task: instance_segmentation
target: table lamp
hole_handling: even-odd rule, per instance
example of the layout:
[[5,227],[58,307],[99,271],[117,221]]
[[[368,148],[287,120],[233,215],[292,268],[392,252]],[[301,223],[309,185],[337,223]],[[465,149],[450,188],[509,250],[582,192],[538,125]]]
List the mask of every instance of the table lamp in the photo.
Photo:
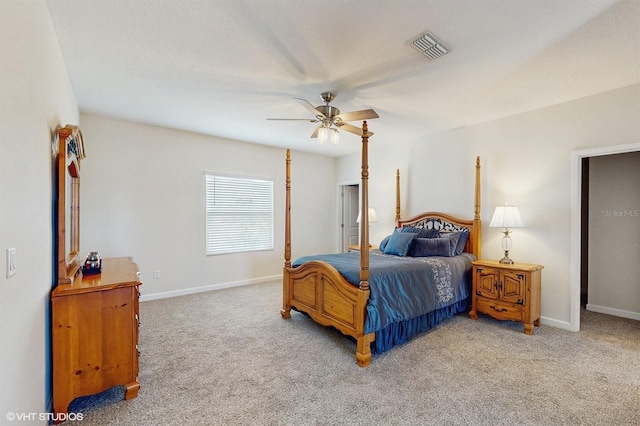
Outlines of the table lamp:
[[504,251],[504,256],[499,262],[503,264],[513,264],[514,262],[509,257],[509,250],[511,249],[512,243],[510,236],[510,228],[516,228],[523,227],[523,223],[519,212],[517,206],[511,206],[506,204],[503,206],[498,206],[496,208],[489,226],[492,228],[504,228],[503,232],[504,236],[501,244]]

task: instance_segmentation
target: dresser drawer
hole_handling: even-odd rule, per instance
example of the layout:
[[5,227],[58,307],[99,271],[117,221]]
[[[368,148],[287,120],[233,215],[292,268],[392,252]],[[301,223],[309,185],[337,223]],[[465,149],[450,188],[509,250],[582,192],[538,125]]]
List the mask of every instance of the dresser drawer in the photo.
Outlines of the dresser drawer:
[[500,320],[504,320],[523,321],[523,307],[504,304],[494,300],[489,300],[481,298],[477,298],[477,310]]

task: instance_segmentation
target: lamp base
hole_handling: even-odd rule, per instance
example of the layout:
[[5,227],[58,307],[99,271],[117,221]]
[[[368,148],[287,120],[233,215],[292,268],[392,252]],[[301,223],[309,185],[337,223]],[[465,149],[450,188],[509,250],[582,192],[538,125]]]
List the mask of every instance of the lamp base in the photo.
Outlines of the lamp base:
[[508,251],[505,251],[504,257],[499,261],[499,263],[504,264],[513,264],[514,262],[513,260],[509,258]]

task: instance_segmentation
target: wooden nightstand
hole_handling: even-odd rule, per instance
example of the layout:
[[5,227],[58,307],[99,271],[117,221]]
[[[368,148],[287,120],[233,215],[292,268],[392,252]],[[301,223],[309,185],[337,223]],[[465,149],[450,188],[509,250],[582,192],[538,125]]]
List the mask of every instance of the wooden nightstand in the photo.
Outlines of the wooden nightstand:
[[469,315],[471,319],[477,320],[479,311],[499,320],[509,320],[522,322],[524,326],[524,333],[529,335],[533,334],[533,328],[540,325],[541,273],[543,266],[539,265],[522,263],[502,264],[494,260],[479,260],[473,262],[472,281],[472,307]]
[[[350,252],[359,252],[360,250],[360,245],[358,244],[354,245],[348,245],[347,247],[347,251]],[[370,245],[369,250],[377,250],[378,248],[378,246],[376,246]]]

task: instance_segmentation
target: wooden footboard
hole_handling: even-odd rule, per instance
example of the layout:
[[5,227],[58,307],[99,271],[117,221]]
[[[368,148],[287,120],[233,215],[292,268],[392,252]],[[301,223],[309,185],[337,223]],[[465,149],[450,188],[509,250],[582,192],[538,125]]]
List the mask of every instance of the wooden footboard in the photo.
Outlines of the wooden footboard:
[[357,364],[362,367],[369,365],[371,361],[370,343],[375,339],[375,333],[365,334],[364,327],[369,290],[362,290],[348,283],[333,266],[325,262],[319,261],[310,261],[297,268],[284,267],[283,272],[283,307],[281,314],[283,318],[290,318],[290,312],[292,308],[306,313],[316,322],[322,325],[335,327],[344,334],[355,338],[357,343],[356,352]]

